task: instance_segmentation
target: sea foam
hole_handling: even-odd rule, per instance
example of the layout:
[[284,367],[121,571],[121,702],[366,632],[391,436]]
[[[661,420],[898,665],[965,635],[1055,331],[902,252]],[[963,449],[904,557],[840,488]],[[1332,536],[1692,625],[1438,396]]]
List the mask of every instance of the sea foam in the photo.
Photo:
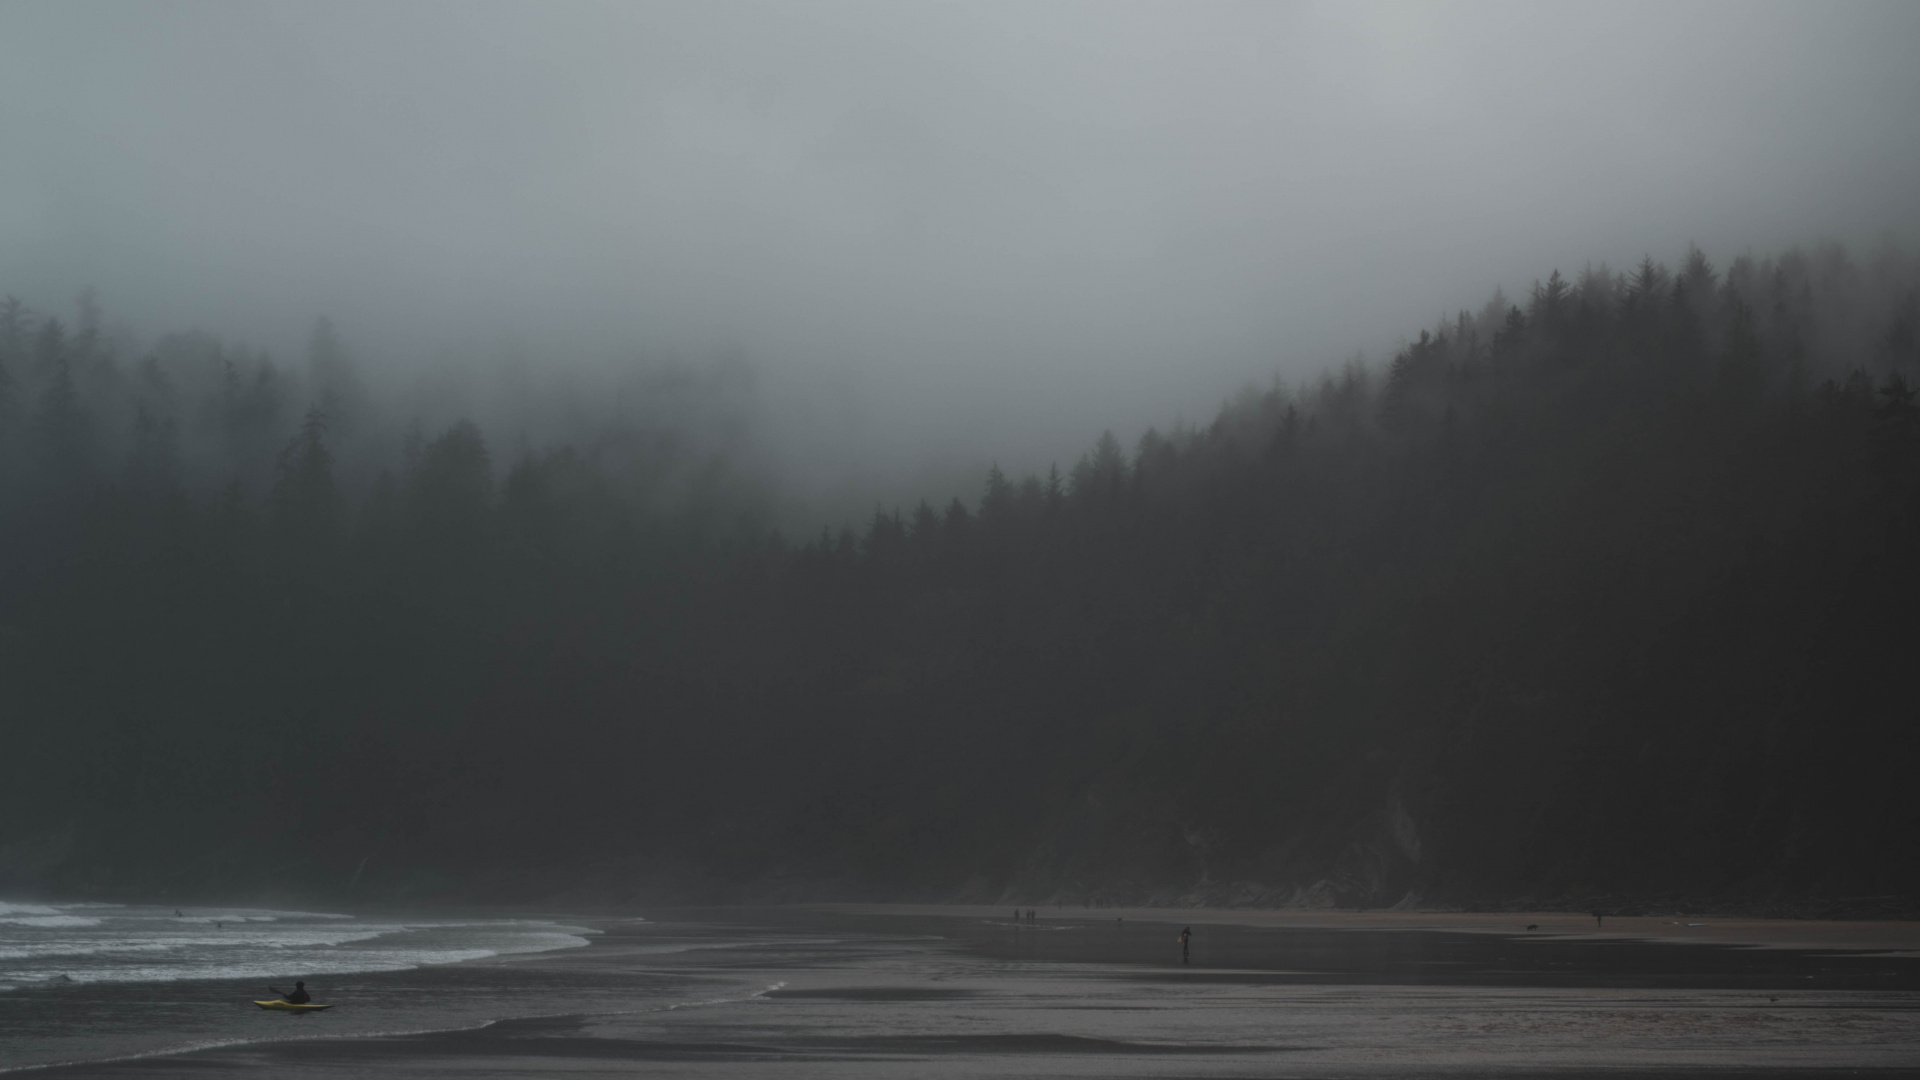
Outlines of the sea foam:
[[71,905],[0,902],[0,990],[56,983],[138,983],[195,980],[257,980],[295,971],[311,975],[390,971],[585,946],[590,929],[537,920],[387,921],[329,913],[241,908],[180,909],[140,904],[114,908]]

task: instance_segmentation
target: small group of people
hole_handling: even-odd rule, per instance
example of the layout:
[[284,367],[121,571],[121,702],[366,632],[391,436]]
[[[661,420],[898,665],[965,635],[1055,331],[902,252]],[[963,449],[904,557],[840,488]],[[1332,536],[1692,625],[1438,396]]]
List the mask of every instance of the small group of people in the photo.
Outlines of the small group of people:
[[1023,921],[1030,923],[1035,921],[1036,917],[1036,912],[1032,909],[1028,909],[1023,913],[1020,909],[1016,909],[1014,913],[1014,918],[1017,923]]

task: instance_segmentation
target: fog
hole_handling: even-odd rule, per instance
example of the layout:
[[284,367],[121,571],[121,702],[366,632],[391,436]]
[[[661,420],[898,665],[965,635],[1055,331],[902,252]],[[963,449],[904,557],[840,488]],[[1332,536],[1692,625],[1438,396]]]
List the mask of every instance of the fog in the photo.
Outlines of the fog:
[[329,315],[372,373],[516,362],[531,380],[643,358],[730,359],[753,373],[761,447],[819,505],[943,495],[994,459],[1016,471],[1069,463],[1106,427],[1128,442],[1148,426],[1203,419],[1246,380],[1303,379],[1357,352],[1379,361],[1440,314],[1479,306],[1497,286],[1519,296],[1550,268],[1677,258],[1691,241],[1719,259],[1830,237],[1867,250],[1919,222],[1920,7],[1912,5],[1136,5],[280,3],[11,3],[0,13],[0,290],[58,312],[86,284],[138,339],[195,326],[298,361],[316,316]]
[[521,902],[895,899],[1574,911],[1679,910],[1910,917],[1920,912],[1920,743],[1910,678],[1920,550],[1920,7],[1237,7],[0,4],[0,894],[142,901],[196,895]]

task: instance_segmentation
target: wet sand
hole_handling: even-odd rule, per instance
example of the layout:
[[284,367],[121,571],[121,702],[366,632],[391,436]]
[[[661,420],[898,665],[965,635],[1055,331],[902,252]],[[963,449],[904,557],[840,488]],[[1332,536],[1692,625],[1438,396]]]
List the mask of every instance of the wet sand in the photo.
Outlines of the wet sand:
[[[590,948],[513,965],[501,975],[552,987],[575,977],[657,987],[619,1007],[498,1021],[475,1030],[329,1039],[316,1023],[305,1027],[316,1036],[42,1072],[43,1076],[185,1077],[224,1074],[342,1077],[1026,1077],[1619,1076],[1920,1077],[1920,958],[1908,955],[1917,935],[1905,924],[1778,924],[1735,920],[1698,928],[1610,919],[1598,933],[1571,916],[1040,909],[1034,923],[1012,919],[1012,908],[837,906],[646,913],[654,923],[613,927]],[[694,928],[705,947],[665,952],[654,942],[677,928]],[[1181,965],[1175,934],[1194,928],[1192,964]]]
[[[1520,933],[1535,925],[1533,933],[1627,940],[1632,939],[1678,943],[1705,942],[1763,947],[1911,952],[1920,957],[1920,921],[1868,921],[1747,919],[1692,916],[1606,916],[1597,924],[1594,916],[1555,912],[1488,913],[1375,910],[1188,908],[1107,908],[1033,907],[1041,919],[1100,921],[1114,919],[1282,929],[1438,931],[1501,934]],[[810,905],[801,909],[905,917],[932,914],[966,918],[1011,918],[1013,908],[982,905],[837,905]]]

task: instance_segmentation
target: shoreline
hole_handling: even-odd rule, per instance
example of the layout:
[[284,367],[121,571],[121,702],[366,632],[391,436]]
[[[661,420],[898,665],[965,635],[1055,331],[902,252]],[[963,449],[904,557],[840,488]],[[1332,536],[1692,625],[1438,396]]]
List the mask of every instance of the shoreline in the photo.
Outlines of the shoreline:
[[[182,1078],[222,1069],[273,1075],[294,1067],[318,1077],[489,1075],[670,1076],[701,1080],[780,1074],[800,1080],[886,1080],[908,1061],[920,1075],[970,1080],[1017,1066],[1032,1076],[1146,1080],[1178,1075],[1291,1077],[1429,1075],[1433,1067],[1520,1079],[1549,1064],[1557,1074],[1710,1079],[1726,1056],[1777,1080],[1841,1074],[1836,1066],[1907,1078],[1920,982],[1915,960],[1860,956],[1914,945],[1915,924],[1619,918],[1594,931],[1591,918],[1560,914],[1190,908],[1033,908],[1040,933],[1014,931],[1011,905],[793,904],[639,910],[659,920],[597,937],[590,948],[535,954],[524,964],[458,964],[365,980],[363,1007],[377,1008],[373,983],[404,983],[406,993],[504,987],[499,1013],[480,1022],[361,1033],[274,1024],[278,1037],[14,1066],[29,1075]],[[1171,930],[1188,923],[1198,931],[1194,966],[1176,961]],[[557,986],[597,992],[556,1010]],[[1099,933],[1122,920],[1142,933]]]
[[[1441,912],[1384,910],[1359,912],[1323,909],[1174,908],[1150,907],[1073,908],[1031,906],[1039,921],[1101,923],[1123,920],[1274,929],[1429,931],[1651,941],[1674,944],[1696,943],[1748,947],[1920,954],[1920,922],[1891,920],[1815,920],[1664,916],[1606,916],[1597,928],[1593,916],[1562,912]],[[851,915],[1010,918],[1014,905],[898,904],[821,903],[778,906]],[[742,905],[740,911],[763,905]]]

